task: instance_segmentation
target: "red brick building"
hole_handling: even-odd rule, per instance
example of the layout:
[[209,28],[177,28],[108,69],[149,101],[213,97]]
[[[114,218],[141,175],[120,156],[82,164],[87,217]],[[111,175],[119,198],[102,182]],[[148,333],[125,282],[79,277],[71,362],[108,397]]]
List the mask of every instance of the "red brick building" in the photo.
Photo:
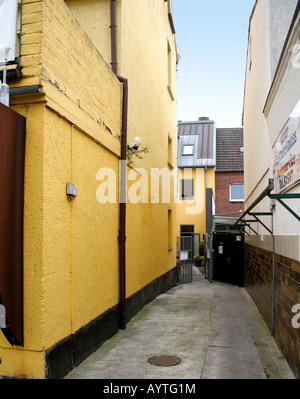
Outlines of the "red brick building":
[[216,131],[216,159],[215,182],[215,214],[221,216],[230,216],[235,217],[239,215],[239,211],[244,210],[244,153],[243,128],[218,128]]

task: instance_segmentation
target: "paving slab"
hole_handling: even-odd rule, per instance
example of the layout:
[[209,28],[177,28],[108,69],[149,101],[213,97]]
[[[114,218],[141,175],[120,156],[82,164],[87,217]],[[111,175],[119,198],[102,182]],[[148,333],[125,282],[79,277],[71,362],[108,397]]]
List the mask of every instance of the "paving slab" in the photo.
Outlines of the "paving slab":
[[[178,285],[166,293],[161,295],[141,310],[128,324],[126,330],[121,330],[67,375],[64,379],[207,379],[295,379],[292,371],[284,359],[256,307],[244,288],[216,282],[211,283],[203,278],[198,281],[187,284]],[[161,355],[178,357],[181,363],[173,366],[159,366],[149,363],[150,358]]]

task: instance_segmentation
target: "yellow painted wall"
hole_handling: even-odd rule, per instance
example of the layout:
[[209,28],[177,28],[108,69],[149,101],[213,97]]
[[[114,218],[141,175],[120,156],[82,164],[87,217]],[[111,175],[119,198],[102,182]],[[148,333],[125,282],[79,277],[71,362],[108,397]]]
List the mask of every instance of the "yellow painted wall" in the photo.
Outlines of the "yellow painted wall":
[[[133,0],[129,2],[119,2],[123,5],[120,11],[120,28],[122,33],[119,37],[118,57],[119,67],[118,72],[129,79],[129,118],[128,123],[129,139],[138,135],[142,140],[142,145],[148,146],[150,153],[145,155],[143,160],[137,160],[135,164],[146,169],[150,173],[151,168],[168,168],[168,138],[171,138],[173,158],[171,164],[176,167],[176,101],[171,97],[168,89],[169,81],[169,60],[168,45],[171,49],[172,89],[174,98],[176,98],[176,48],[175,37],[172,33],[168,18],[168,3],[158,0],[149,0],[143,1]],[[139,288],[165,273],[176,265],[176,223],[172,224],[173,233],[172,246],[168,246],[168,213],[171,209],[174,222],[176,218],[176,208],[171,198],[170,203],[162,204],[142,205],[138,213],[133,205],[128,204],[128,237],[127,241],[128,255],[128,271],[130,275],[128,282],[128,294],[136,292]],[[133,213],[137,220],[145,221],[138,232],[133,223]],[[159,194],[151,187],[150,195],[152,199]],[[138,239],[141,243],[140,247],[136,245]],[[160,195],[164,188],[160,187]]]
[[43,255],[43,243],[44,229],[43,225],[44,211],[44,192],[42,188],[44,169],[43,163],[44,153],[44,132],[43,128],[45,111],[44,103],[12,107],[18,112],[27,117],[26,151],[25,164],[24,222],[24,348],[16,347],[12,348],[6,340],[4,335],[0,332],[0,354],[2,361],[0,368],[0,374],[9,375],[26,375],[40,378],[44,378],[43,340],[44,332],[44,280]]
[[[180,236],[180,225],[194,225],[194,233],[200,233],[200,240],[203,240],[203,236],[206,232],[206,196],[205,192],[206,182],[205,168],[193,168],[180,169],[179,172],[178,187],[180,187],[179,179],[194,179],[194,200],[182,200],[178,199],[177,210],[177,227],[176,232],[177,236]],[[215,175],[214,168],[207,168],[207,188],[212,188],[215,196]]]
[[[79,22],[84,31],[88,33],[89,37],[94,45],[98,50],[108,65],[110,65],[111,59],[111,51],[110,6],[110,0],[65,0],[65,2]],[[116,3],[118,8],[119,8],[118,0]]]
[[[168,161],[175,167],[176,163],[176,62],[177,56],[175,39],[168,21],[169,3],[159,0],[132,0],[127,2],[117,1],[117,44],[118,74],[128,79],[129,91],[128,135],[128,145],[135,136],[142,138],[142,146],[148,146],[150,154],[145,154],[142,160],[136,159],[133,167],[144,168],[150,177],[151,168],[169,168]],[[127,296],[132,295],[148,283],[165,273],[176,265],[176,209],[173,195],[169,204],[151,204],[154,193],[149,186],[149,204],[127,204]],[[110,15],[107,11],[110,5],[110,0],[95,0],[87,2],[80,0],[65,0],[67,4],[107,62],[111,63],[111,55],[106,45],[110,42]],[[172,210],[172,247],[168,246],[168,210]],[[169,65],[171,61],[171,88],[173,99],[168,89],[169,81]],[[170,136],[173,150],[171,159],[169,159],[168,145]],[[168,50],[168,45],[171,50],[171,60]]]
[[[25,165],[24,254],[24,348],[11,348],[0,333],[0,356],[4,357],[0,369],[0,375],[20,375],[39,378],[45,378],[44,352],[49,348],[118,303],[119,299],[118,250],[119,204],[100,204],[97,200],[97,191],[102,181],[96,179],[99,169],[109,167],[118,175],[119,169],[122,99],[122,86],[110,69],[106,39],[97,50],[93,41],[83,29],[63,0],[23,0],[22,72],[24,77],[9,86],[39,85],[42,92],[29,95],[17,95],[10,98],[11,107],[27,118],[27,131]],[[168,92],[168,61],[167,40],[171,44],[174,75],[173,89],[175,97],[175,66],[176,56],[175,39],[171,32],[167,14],[169,5],[162,1],[141,2],[132,0],[117,8],[123,40],[120,53],[120,73],[129,79],[129,138],[139,135],[151,151],[127,169],[135,173],[134,168],[144,168],[149,174],[152,167],[172,169],[168,163],[176,164],[176,104]],[[127,204],[127,297],[176,266],[175,250],[176,224],[170,221],[170,210],[174,221],[177,215],[172,195],[169,203],[151,203],[153,193],[150,185],[148,204]],[[96,32],[100,25],[104,3],[109,6],[109,1],[99,1],[99,14],[93,13],[94,18],[89,25]],[[71,202],[66,195],[66,183],[72,181],[78,190],[78,196]],[[135,42],[135,29],[141,29],[140,42]],[[168,137],[172,138],[173,154],[170,160],[170,154]],[[131,25],[133,14],[139,22],[135,27]],[[135,54],[140,54],[138,63]],[[174,250],[169,250],[170,241]],[[106,10],[103,18],[108,19]]]
[[[73,271],[74,327],[75,331],[79,328],[118,303],[119,293],[119,258],[118,249],[119,207],[118,203],[99,204],[96,197],[97,188],[101,182],[96,180],[97,172],[100,168],[109,166],[118,175],[118,159],[113,155],[100,147],[76,129],[73,135],[73,157],[72,168],[73,180],[79,192],[78,198],[74,201],[73,226],[74,241],[73,246],[74,250],[73,257],[74,267]],[[84,147],[89,155],[88,163],[83,149]]]
[[[12,86],[41,85],[41,93],[29,96],[19,95],[10,98],[11,107],[27,118],[27,128],[25,166],[24,243],[24,348],[11,348],[1,333],[0,336],[0,355],[3,359],[0,369],[0,375],[21,375],[38,378],[45,377],[44,351],[118,303],[118,234],[119,212],[118,204],[99,204],[96,195],[100,182],[96,179],[99,168],[110,166],[118,175],[120,147],[121,121],[121,85],[80,27],[62,0],[55,4],[48,0],[32,2],[24,0],[23,17],[23,52],[22,61],[24,78]],[[66,195],[66,183],[72,181],[78,190],[78,197],[73,201],[69,201]]]

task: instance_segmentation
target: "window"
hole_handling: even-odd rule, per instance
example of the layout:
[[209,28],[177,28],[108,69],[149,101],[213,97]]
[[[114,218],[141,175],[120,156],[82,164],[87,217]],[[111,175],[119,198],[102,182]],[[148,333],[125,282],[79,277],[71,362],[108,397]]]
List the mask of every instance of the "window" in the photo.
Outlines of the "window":
[[243,202],[244,200],[244,184],[230,184],[230,202]]
[[194,179],[181,179],[180,182],[180,199],[185,200],[193,200],[194,198]]
[[172,51],[171,47],[169,43],[170,42],[167,42],[167,46],[168,62],[168,84],[167,88],[172,101],[174,101],[173,88],[173,70],[172,72],[173,65],[172,60],[173,62]]
[[168,250],[172,250],[173,248],[173,227],[172,214],[172,210],[170,209],[168,209]]
[[172,163],[173,161],[173,150],[172,139],[169,134],[168,139],[168,163],[169,167],[173,169],[174,168]]
[[192,145],[184,145],[183,148],[183,154],[181,155],[193,155],[194,153],[194,146]]
[[167,0],[164,1],[168,1],[168,16],[170,24],[171,29],[173,34],[176,34],[175,29],[173,21],[172,11],[171,6],[171,2]]
[[252,37],[250,37],[249,46],[249,70],[251,70],[252,64]]
[[181,225],[180,228],[180,235],[183,236],[185,234],[191,233],[194,234],[194,225]]

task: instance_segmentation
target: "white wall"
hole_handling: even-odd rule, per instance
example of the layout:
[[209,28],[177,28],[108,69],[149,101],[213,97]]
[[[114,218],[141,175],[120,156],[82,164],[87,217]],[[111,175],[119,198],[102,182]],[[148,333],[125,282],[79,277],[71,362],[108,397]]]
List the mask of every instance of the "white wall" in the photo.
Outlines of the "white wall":
[[251,21],[250,27],[248,49],[248,55],[245,88],[244,111],[244,148],[245,178],[245,196],[246,208],[253,202],[260,193],[260,181],[264,179],[263,187],[267,185],[269,165],[270,165],[270,146],[267,123],[262,111],[264,107],[265,102],[271,83],[271,70],[269,33],[269,0],[259,0],[256,5]]
[[[273,178],[274,160],[274,143],[300,98],[300,62],[293,62],[295,44],[299,43],[300,23],[296,21],[294,29],[282,58],[280,58],[287,33],[291,25],[297,1],[258,0],[250,22],[247,66],[245,86],[244,124],[245,146],[245,209],[250,206],[262,191],[267,187],[269,178]],[[293,259],[300,260],[300,222],[286,210],[279,202],[275,200],[274,223],[274,229],[276,236],[276,252]],[[259,230],[259,235],[248,238],[248,242],[266,249],[272,250],[272,241],[269,233],[263,228],[256,226]],[[272,201],[266,198],[253,210],[258,212],[265,211],[270,211]],[[300,214],[300,199],[284,200],[296,213]],[[271,228],[271,217],[264,217],[263,222]],[[300,185],[288,190],[288,193],[300,192]],[[277,71],[279,59],[280,63]]]

